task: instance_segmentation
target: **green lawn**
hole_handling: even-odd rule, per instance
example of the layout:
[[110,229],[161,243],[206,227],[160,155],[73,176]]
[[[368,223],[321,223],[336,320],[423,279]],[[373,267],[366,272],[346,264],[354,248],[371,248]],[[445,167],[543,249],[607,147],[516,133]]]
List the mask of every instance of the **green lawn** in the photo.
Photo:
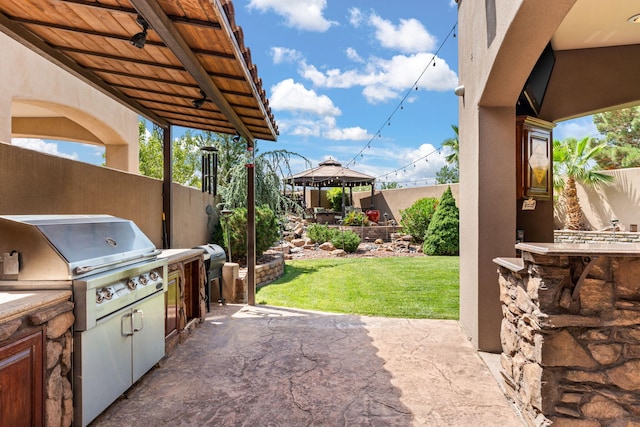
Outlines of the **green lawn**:
[[348,258],[287,261],[284,276],[257,291],[256,301],[260,304],[342,313],[390,317],[418,318],[459,319],[459,257],[420,257],[368,258]]

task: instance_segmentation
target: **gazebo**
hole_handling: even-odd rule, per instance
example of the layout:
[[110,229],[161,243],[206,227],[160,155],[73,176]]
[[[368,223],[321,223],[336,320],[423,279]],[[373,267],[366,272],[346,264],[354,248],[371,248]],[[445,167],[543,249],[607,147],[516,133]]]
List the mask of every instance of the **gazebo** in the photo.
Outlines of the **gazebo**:
[[375,185],[375,178],[371,176],[355,171],[343,166],[337,160],[331,159],[321,162],[318,166],[291,176],[287,179],[287,183],[304,188],[303,192],[305,205],[308,206],[306,202],[306,186],[318,188],[318,205],[320,205],[320,198],[322,187],[342,187],[342,215],[344,218],[345,212],[345,187],[349,187],[349,192],[350,200],[352,200],[352,190],[354,186],[360,186],[371,185],[371,208],[373,209]]

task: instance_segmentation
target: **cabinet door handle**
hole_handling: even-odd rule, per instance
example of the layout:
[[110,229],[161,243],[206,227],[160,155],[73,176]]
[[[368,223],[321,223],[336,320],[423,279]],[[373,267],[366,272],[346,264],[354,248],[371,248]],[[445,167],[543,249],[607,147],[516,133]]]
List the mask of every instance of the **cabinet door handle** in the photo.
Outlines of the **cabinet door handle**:
[[[144,315],[143,310],[138,309],[134,309],[133,312],[132,316],[132,320],[133,332],[138,332],[143,330],[144,326],[143,321]],[[135,322],[135,319],[139,319],[139,322]]]
[[135,332],[133,328],[133,315],[129,313],[122,316],[121,321],[121,327],[122,335],[125,336],[132,336]]

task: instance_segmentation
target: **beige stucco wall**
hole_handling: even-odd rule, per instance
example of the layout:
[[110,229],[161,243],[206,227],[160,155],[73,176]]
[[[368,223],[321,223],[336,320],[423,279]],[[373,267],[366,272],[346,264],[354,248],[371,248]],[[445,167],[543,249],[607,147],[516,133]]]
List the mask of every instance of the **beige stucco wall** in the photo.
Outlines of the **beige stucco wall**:
[[[0,215],[15,214],[107,214],[133,220],[158,248],[162,248],[162,181],[124,172],[74,161],[45,154],[0,142]],[[207,243],[208,237],[206,205],[213,204],[212,196],[199,190],[174,184],[172,188],[174,202],[172,248],[188,248]]]
[[0,141],[11,143],[11,137],[31,137],[47,139],[58,139],[106,145],[107,166],[131,172],[138,172],[138,115],[111,98],[93,88],[15,41],[3,33],[0,33],[0,49],[3,53],[0,65]]
[[495,264],[492,258],[515,255],[514,246],[516,222],[515,126],[515,105],[519,94],[532,68],[557,26],[573,4],[575,0],[495,0],[495,16],[487,6],[493,2],[460,0],[458,13],[459,31],[459,83],[465,87],[465,93],[459,102],[460,158],[461,273],[460,324],[477,348],[488,351],[501,351],[499,332],[501,317]]
[[[615,181],[609,185],[600,185],[593,187],[585,187],[579,184],[577,185],[580,204],[587,220],[593,230],[601,230],[611,226],[609,221],[614,218],[620,220],[619,227],[623,230],[629,230],[629,224],[635,224],[640,225],[640,168],[624,169],[601,172],[615,177]],[[562,223],[561,218],[556,217],[556,225],[560,228]],[[559,217],[563,212],[557,212]]]
[[[459,206],[459,184],[445,184],[441,185],[426,186],[383,190],[376,191],[374,197],[374,206],[376,210],[379,210],[381,215],[385,213],[389,214],[388,218],[400,222],[401,218],[400,211],[408,208],[420,199],[430,197],[439,199],[448,186],[450,185],[454,198]],[[354,206],[359,207],[365,210],[369,209],[371,205],[370,201],[371,197],[370,192],[358,192],[353,194]]]

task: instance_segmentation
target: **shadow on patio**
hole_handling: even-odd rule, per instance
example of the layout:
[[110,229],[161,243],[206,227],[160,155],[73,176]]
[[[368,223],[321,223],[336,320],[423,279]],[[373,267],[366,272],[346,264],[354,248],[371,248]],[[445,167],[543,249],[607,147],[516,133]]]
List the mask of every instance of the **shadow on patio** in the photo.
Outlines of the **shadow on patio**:
[[214,307],[206,320],[186,342],[94,421],[93,426],[149,425],[224,426],[336,426],[340,425],[421,426],[522,426],[521,422],[501,392],[496,381],[480,357],[463,336],[456,321],[377,318],[330,314],[261,306],[228,305],[224,307]]

